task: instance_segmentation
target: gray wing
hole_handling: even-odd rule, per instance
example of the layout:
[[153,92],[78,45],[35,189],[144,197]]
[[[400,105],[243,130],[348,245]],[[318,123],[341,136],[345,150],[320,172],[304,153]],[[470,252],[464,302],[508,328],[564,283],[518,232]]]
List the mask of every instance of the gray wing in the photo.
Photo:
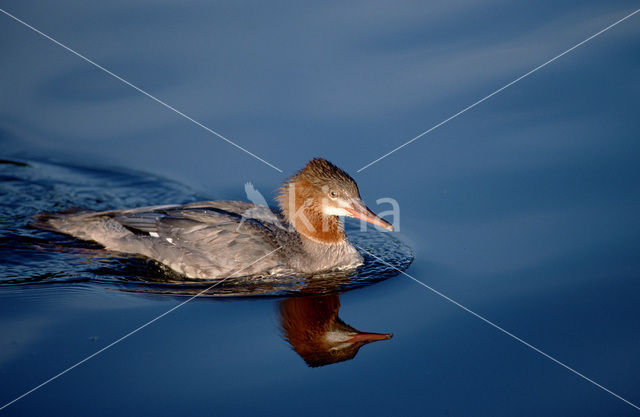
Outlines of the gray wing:
[[[158,206],[129,210],[79,214],[59,217],[48,222],[57,230],[85,239],[94,240],[111,250],[144,255],[165,264],[181,274],[194,278],[219,278],[231,275],[241,276],[266,272],[277,273],[286,269],[282,257],[277,253],[269,254],[281,245],[278,237],[289,232],[281,228],[281,218],[271,212],[267,207],[261,208],[245,202],[203,202],[180,206]],[[248,211],[253,217],[244,216]]]

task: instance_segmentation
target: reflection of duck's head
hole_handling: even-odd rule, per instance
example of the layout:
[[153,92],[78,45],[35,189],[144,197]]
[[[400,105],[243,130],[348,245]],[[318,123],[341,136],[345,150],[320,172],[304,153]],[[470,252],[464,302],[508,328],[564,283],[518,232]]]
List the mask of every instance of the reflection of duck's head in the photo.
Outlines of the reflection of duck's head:
[[337,316],[340,305],[339,297],[334,294],[329,295],[306,297],[296,297],[284,300],[280,304],[280,314],[281,324],[285,337],[296,351],[310,367],[315,367],[352,359],[357,353],[361,346],[374,341],[390,339],[393,334],[367,333],[361,332],[346,324]]
[[315,158],[307,163],[305,167],[297,173],[280,188],[277,200],[284,215],[287,219],[302,236],[318,242],[327,243],[338,243],[346,240],[337,216],[352,217],[392,230],[392,225],[375,215],[362,201],[356,182],[345,172],[325,159]]

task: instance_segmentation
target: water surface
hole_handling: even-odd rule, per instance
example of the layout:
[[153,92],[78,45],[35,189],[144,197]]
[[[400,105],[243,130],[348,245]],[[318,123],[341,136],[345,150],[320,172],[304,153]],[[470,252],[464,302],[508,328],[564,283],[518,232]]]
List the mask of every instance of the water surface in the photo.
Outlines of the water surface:
[[[415,259],[406,272],[634,403],[640,403],[640,256],[640,118],[640,22],[638,14],[360,173],[357,169],[635,10],[637,2],[625,0],[549,1],[323,2],[310,5],[294,2],[47,2],[0,0],[0,6],[282,169],[279,173],[5,16],[0,14],[0,159],[26,162],[29,166],[3,165],[0,241],[0,402],[9,401],[186,299],[157,283],[130,283],[133,278],[155,276],[154,265],[105,253],[100,247],[28,228],[31,214],[83,205],[95,209],[214,199],[244,199],[243,184],[250,180],[269,200],[280,183],[314,156],[324,156],[354,176],[365,202],[375,211],[389,209],[374,202],[381,197],[394,197],[401,206],[400,230],[391,236],[411,249]],[[282,335],[281,306],[287,297],[199,297],[1,412],[11,415],[129,415],[363,415],[568,416],[636,415],[638,411],[400,274],[339,294],[340,318],[355,329],[394,334],[393,338],[363,346],[353,359],[311,368]]]

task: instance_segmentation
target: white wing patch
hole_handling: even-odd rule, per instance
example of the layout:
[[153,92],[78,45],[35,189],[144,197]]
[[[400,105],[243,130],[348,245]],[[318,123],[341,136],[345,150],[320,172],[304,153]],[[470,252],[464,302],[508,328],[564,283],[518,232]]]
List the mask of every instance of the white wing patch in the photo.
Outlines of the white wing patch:
[[[159,234],[156,232],[149,232],[149,235],[152,237],[159,237]],[[173,239],[169,237],[165,238],[165,239],[169,244],[174,244]]]

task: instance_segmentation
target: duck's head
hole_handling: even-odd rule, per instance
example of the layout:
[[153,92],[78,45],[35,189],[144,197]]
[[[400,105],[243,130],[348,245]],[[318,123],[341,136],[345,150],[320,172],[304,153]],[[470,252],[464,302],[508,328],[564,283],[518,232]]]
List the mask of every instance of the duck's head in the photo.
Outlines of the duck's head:
[[328,295],[297,297],[293,297],[280,302],[280,321],[284,336],[294,349],[305,361],[311,367],[322,366],[351,359],[355,357],[361,347],[372,342],[391,339],[393,334],[361,332],[345,323],[337,316],[340,306],[340,300],[338,294],[329,294]]
[[297,231],[307,238],[324,243],[336,243],[346,238],[339,221],[338,216],[353,217],[382,227],[388,230],[392,230],[392,225],[374,214],[363,202],[360,196],[357,184],[347,173],[325,159],[315,158],[283,185],[280,189],[277,198],[280,207],[286,219],[294,226]]

